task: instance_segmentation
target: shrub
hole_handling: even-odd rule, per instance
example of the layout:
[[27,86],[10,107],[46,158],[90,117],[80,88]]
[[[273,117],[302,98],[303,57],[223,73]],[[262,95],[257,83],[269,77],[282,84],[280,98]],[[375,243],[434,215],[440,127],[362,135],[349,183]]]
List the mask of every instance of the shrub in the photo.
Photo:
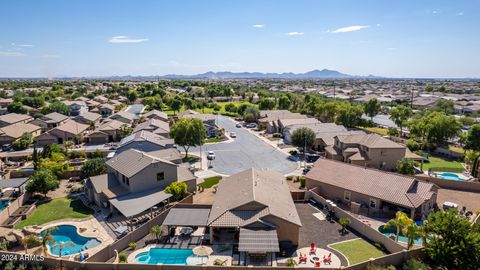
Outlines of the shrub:
[[289,181],[293,180],[293,176],[290,175],[286,177],[286,180]]
[[398,137],[400,134],[397,128],[389,128],[387,133],[388,135]]
[[126,263],[127,261],[127,256],[124,252],[120,252],[122,253],[119,253],[119,262],[122,263]]
[[305,183],[306,181],[305,176],[299,176],[298,179],[300,182],[300,188],[304,188],[305,187]]
[[402,174],[408,175],[412,175],[415,174],[415,165],[414,161],[406,158],[403,158],[397,161],[397,171]]
[[414,140],[410,140],[412,139],[406,141],[406,145],[409,149],[409,150],[413,152],[414,151],[420,150],[421,148],[420,144]]
[[172,182],[170,185],[165,188],[165,192],[168,193],[172,194],[177,200],[183,198],[187,192],[187,184],[183,182]]
[[130,242],[128,245],[129,248],[133,250],[135,250],[137,246],[136,242]]
[[295,156],[298,154],[297,150],[290,150],[289,153],[290,155]]
[[295,266],[297,265],[296,261],[292,258],[290,258],[292,257],[288,258],[286,262],[286,266],[291,267]]
[[428,270],[429,268],[426,264],[417,259],[410,259],[404,264],[403,265],[402,270]]
[[367,266],[366,270],[396,270],[396,268],[395,267],[391,265],[386,267],[382,266],[379,266],[373,265],[371,266]]

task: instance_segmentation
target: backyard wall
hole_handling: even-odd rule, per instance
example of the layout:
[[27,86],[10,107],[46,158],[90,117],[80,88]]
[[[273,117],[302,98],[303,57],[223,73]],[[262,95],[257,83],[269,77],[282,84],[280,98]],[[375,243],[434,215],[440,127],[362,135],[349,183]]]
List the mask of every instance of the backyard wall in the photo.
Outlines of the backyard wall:
[[[371,241],[382,244],[390,253],[394,253],[403,251],[405,249],[402,245],[387,237],[378,231],[377,228],[373,228],[365,224],[359,220],[354,216],[348,212],[342,209],[337,206],[332,208],[337,218],[349,218],[350,222],[349,227],[350,227]],[[327,205],[326,199],[319,195],[315,192],[317,188],[314,188],[306,192],[306,199],[312,199],[324,205]]]
[[463,191],[480,192],[480,182],[469,182],[457,181],[440,179],[438,178],[420,175],[415,175],[415,178],[428,182],[433,183],[440,187],[440,188],[449,189],[459,190]]
[[11,202],[10,202],[9,206],[4,209],[0,212],[0,224],[2,224],[8,219],[10,215],[23,205],[30,197],[30,193],[24,193],[15,200]]

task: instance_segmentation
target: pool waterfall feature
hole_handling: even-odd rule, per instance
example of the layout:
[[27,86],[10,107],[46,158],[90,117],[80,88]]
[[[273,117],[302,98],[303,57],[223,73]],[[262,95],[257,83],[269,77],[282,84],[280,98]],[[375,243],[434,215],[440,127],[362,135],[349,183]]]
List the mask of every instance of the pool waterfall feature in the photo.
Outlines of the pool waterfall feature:
[[[39,234],[42,238],[46,233],[48,229],[55,240],[48,244],[48,251],[52,254],[58,256],[67,256],[79,253],[95,247],[101,243],[98,239],[94,238],[81,236],[78,232],[78,227],[71,225],[59,225],[44,230]],[[60,245],[62,245],[62,250],[60,255]]]

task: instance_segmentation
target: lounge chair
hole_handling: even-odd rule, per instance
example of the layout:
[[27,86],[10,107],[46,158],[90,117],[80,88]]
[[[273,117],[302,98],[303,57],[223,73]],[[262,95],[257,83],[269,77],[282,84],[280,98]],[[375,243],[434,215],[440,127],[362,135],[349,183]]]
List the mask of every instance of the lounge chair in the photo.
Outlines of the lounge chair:
[[299,263],[297,264],[305,263],[306,265],[307,261],[307,256],[301,253],[300,254],[299,259]]
[[217,266],[221,266],[225,265],[228,261],[228,259],[224,260],[218,259],[218,258],[214,260],[213,264]]

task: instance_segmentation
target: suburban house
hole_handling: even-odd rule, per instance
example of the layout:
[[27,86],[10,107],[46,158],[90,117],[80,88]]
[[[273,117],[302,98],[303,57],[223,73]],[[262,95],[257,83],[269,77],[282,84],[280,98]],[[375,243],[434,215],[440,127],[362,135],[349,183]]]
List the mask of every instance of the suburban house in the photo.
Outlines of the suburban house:
[[110,116],[109,119],[117,120],[126,124],[131,125],[139,118],[134,114],[129,112],[124,111],[120,111]]
[[30,123],[25,123],[22,122],[18,123],[7,126],[0,128],[0,145],[7,144],[9,144],[18,139],[25,133],[33,134],[32,135],[33,139],[34,138],[41,134],[41,127],[34,125]]
[[285,123],[290,125],[286,125],[283,130],[283,137],[284,143],[288,144],[292,144],[292,135],[295,130],[302,128],[308,128],[312,130],[316,135],[316,139],[312,149],[319,151],[324,151],[326,146],[332,146],[334,143],[334,137],[338,135],[359,134],[366,134],[362,131],[349,131],[342,125],[338,125],[334,123],[328,123],[306,124],[290,124],[287,122]]
[[93,101],[97,102],[101,104],[105,104],[108,103],[109,99],[105,97],[100,95],[101,96],[97,96],[93,98]]
[[328,158],[362,166],[374,167],[379,169],[392,171],[396,169],[397,161],[405,157],[406,151],[406,146],[396,143],[377,134],[350,134],[348,135],[338,135],[334,137],[335,142],[333,146],[326,147],[326,157]]
[[89,125],[97,126],[101,118],[101,115],[97,113],[91,112],[84,112],[79,115],[75,117],[75,119],[76,121],[84,124]]
[[102,117],[107,117],[111,115],[115,112],[115,106],[111,104],[103,104],[99,106],[98,110]]
[[432,210],[436,202],[438,188],[436,185],[418,180],[413,177],[394,173],[386,172],[380,170],[342,163],[342,162],[320,158],[322,159],[317,160],[310,172],[306,175],[306,188],[313,191],[322,196],[350,209],[355,214],[385,217],[391,217],[398,211],[404,211],[417,219],[424,217]]
[[149,119],[155,119],[160,120],[165,122],[169,122],[169,119],[167,114],[163,112],[156,110],[152,110],[145,114],[144,113],[144,118]]
[[127,125],[124,123],[116,120],[112,120],[103,123],[93,131],[87,135],[88,142],[91,143],[105,143],[119,141],[121,138],[120,134],[119,134],[122,127],[122,126]]
[[289,118],[283,119],[283,118],[276,121],[271,122],[272,126],[268,125],[267,127],[267,131],[275,133],[283,133],[283,132],[288,126],[295,125],[302,125],[307,126],[321,124],[321,122],[315,118],[300,118],[302,119],[292,118],[294,119]]
[[165,149],[159,150],[148,152],[147,151],[148,154],[171,162],[176,164],[180,164],[184,163],[183,160],[183,156],[178,149],[174,148],[167,148]]
[[250,168],[242,172],[230,176],[220,181],[208,220],[208,225],[210,229],[210,242],[214,243],[219,240],[223,242],[238,240],[239,244],[240,259],[255,255],[271,258],[272,254],[279,251],[279,241],[287,241],[294,245],[299,245],[299,230],[302,225],[284,176],[274,170]]
[[83,141],[83,138],[87,135],[89,126],[81,123],[79,123],[73,120],[68,120],[67,122],[44,133],[40,135],[36,138],[37,143],[39,146],[43,146],[47,144],[54,144],[52,143],[62,144],[66,141],[74,141],[75,143],[79,143]]
[[161,136],[148,131],[139,131],[128,136],[122,139],[120,142],[116,152],[117,154],[132,148],[142,151],[149,152],[160,150],[173,147],[174,143],[174,139],[168,139]]
[[146,211],[159,204],[167,202],[172,195],[163,190],[172,182],[178,181],[186,183],[190,192],[193,192],[196,188],[196,178],[187,168],[138,150],[131,149],[115,156],[107,161],[107,174],[91,177],[85,181],[86,193],[88,199],[101,207],[105,208],[109,208],[112,213],[119,213],[128,218],[136,216]]
[[88,112],[88,108],[87,104],[83,101],[79,101],[75,100],[76,101],[63,101],[64,104],[70,107],[69,117],[70,116],[77,116],[83,113],[84,112]]
[[274,110],[270,111],[260,111],[260,119],[258,119],[258,128],[261,130],[267,129],[266,130],[271,133],[275,132],[279,125],[278,122],[281,119],[304,119],[309,118],[305,115],[303,115],[299,113],[293,113],[287,110]]
[[216,124],[216,119],[214,114],[202,114],[197,113],[193,114],[186,114],[182,117],[189,118],[197,118],[201,120],[204,124],[205,127],[207,131],[207,136],[210,137],[215,137],[219,134],[219,129]]
[[9,113],[8,114],[2,115],[0,117],[0,128],[3,127],[14,124],[21,123],[27,123],[33,120],[34,119],[30,116],[25,114]]
[[35,119],[29,123],[42,127],[41,128],[43,132],[63,124],[69,120],[69,117],[62,114],[55,112],[53,112],[36,119]]
[[140,123],[135,127],[133,131],[134,133],[143,130],[149,131],[153,133],[161,136],[167,138],[169,138],[170,134],[170,127],[168,122],[165,122],[161,120],[154,119],[150,119],[146,121],[141,123]]
[[92,110],[98,108],[101,104],[96,101],[92,100],[85,100],[85,102],[87,105],[89,110]]

